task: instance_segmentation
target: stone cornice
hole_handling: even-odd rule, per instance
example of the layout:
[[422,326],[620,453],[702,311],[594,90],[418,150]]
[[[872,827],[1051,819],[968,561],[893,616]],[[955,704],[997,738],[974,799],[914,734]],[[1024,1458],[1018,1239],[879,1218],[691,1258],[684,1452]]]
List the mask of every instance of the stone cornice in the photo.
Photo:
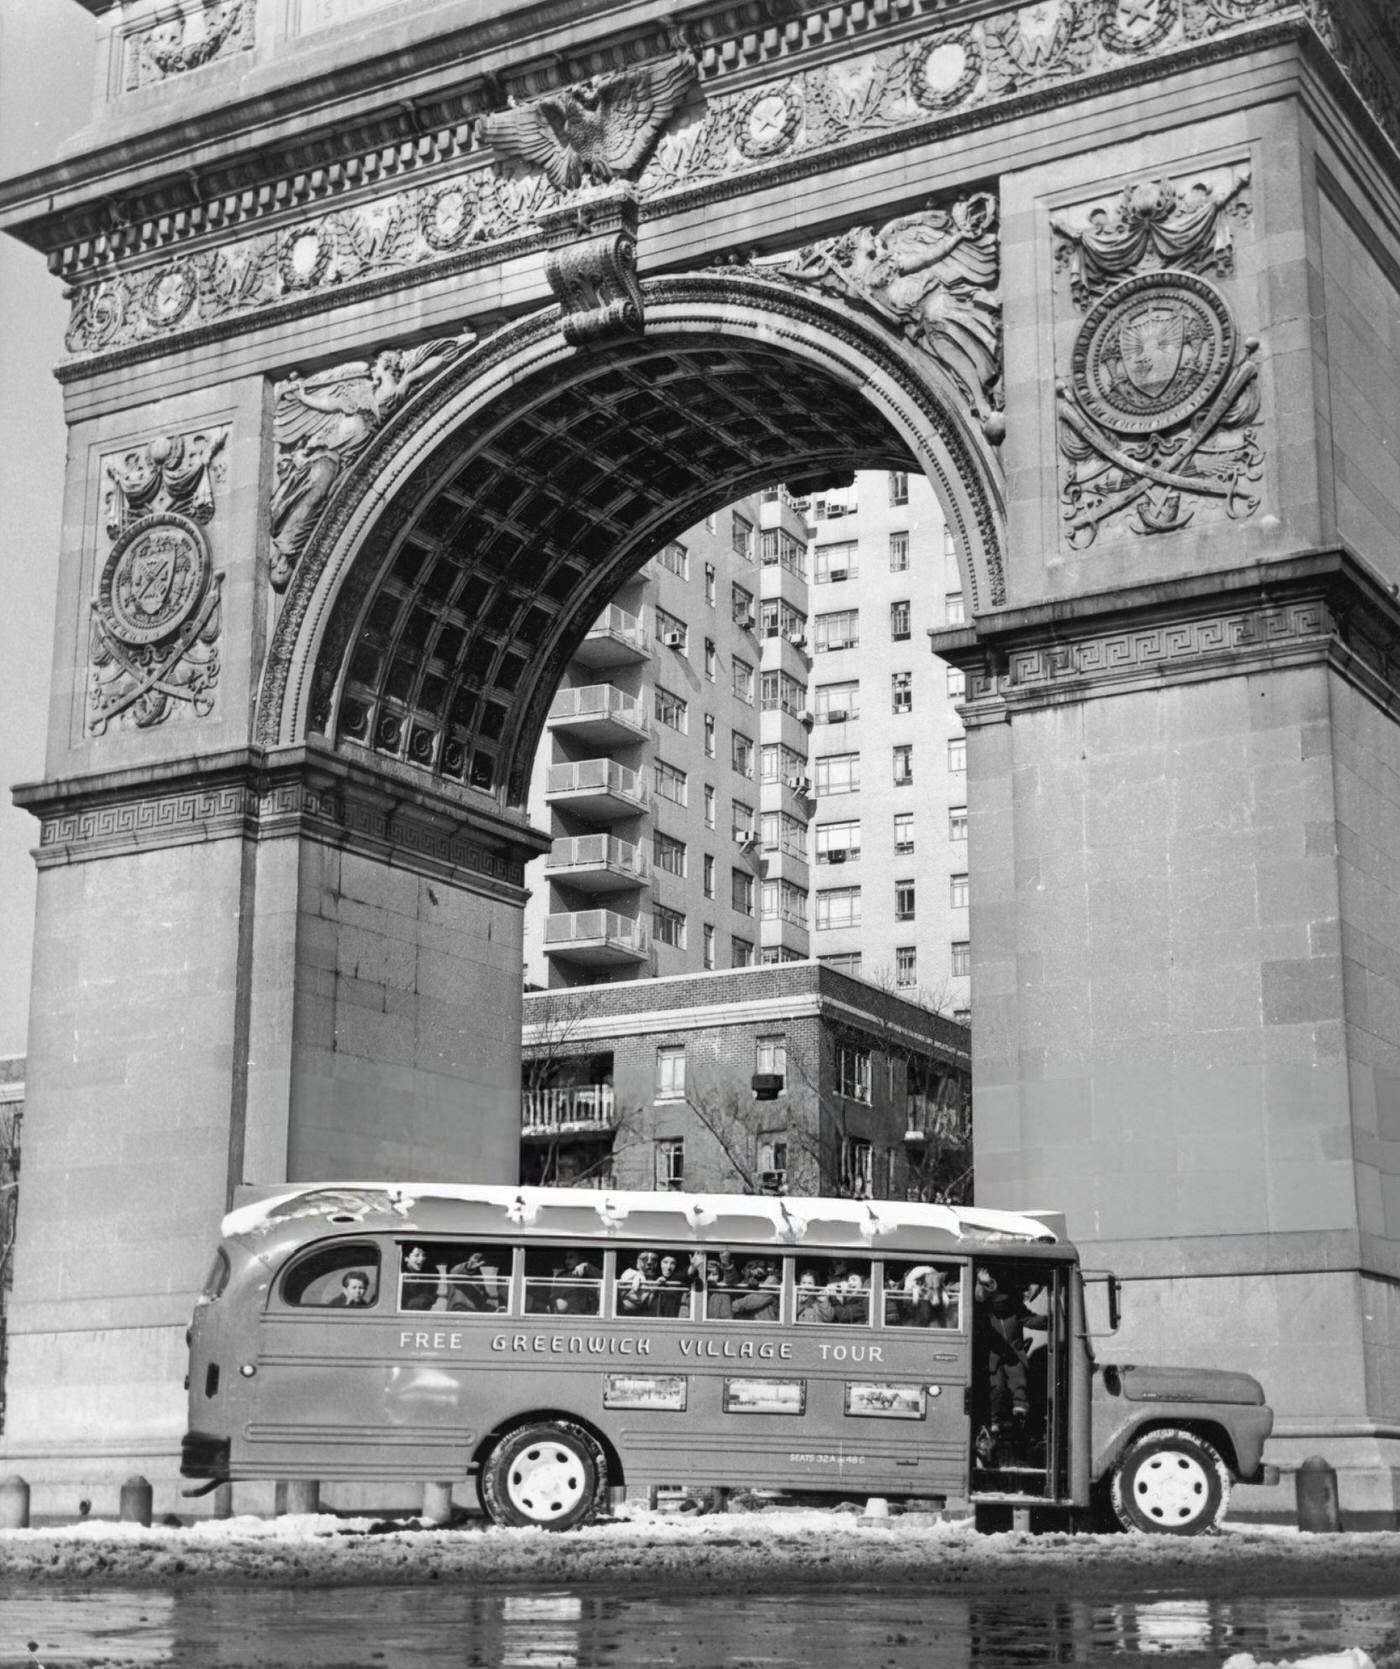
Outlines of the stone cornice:
[[1232,676],[1286,665],[1325,662],[1383,709],[1400,719],[1400,604],[1397,593],[1354,555],[1341,548],[1014,610],[978,620],[974,627],[929,634],[934,653],[967,673],[967,699],[962,711],[967,728],[1006,721],[1014,712],[1171,683]]
[[547,848],[548,840],[492,805],[416,783],[311,746],[269,753],[252,749],[162,763],[146,769],[110,772],[19,786],[13,800],[40,821],[40,842],[34,857],[41,868],[222,839],[305,838],[351,850],[389,864],[519,904],[524,862]]

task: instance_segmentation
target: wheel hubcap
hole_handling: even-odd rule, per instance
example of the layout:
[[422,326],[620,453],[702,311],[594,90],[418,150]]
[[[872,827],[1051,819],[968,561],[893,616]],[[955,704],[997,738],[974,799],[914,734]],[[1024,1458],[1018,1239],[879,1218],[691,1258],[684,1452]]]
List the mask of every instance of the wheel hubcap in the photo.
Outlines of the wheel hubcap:
[[579,1456],[559,1444],[536,1444],[525,1450],[516,1458],[510,1470],[509,1482],[511,1502],[523,1514],[542,1523],[563,1517],[583,1499],[586,1485],[584,1465]]
[[1155,1523],[1180,1527],[1206,1512],[1210,1493],[1210,1480],[1203,1466],[1192,1455],[1176,1451],[1165,1451],[1149,1457],[1137,1470],[1133,1483],[1133,1497],[1138,1510]]

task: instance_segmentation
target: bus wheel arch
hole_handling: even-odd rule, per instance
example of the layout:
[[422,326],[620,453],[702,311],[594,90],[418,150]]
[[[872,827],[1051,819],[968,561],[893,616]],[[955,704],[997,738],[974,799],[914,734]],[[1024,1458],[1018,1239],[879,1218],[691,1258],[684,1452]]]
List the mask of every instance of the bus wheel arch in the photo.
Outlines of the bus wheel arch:
[[484,1510],[497,1524],[566,1530],[590,1521],[607,1503],[610,1486],[621,1482],[622,1468],[614,1446],[590,1422],[558,1410],[544,1410],[522,1416],[490,1434],[476,1454],[478,1490]]
[[1215,1427],[1160,1424],[1134,1430],[1107,1475],[1109,1505],[1118,1524],[1130,1532],[1186,1536],[1212,1533],[1220,1527],[1229,1505],[1232,1478],[1230,1446]]

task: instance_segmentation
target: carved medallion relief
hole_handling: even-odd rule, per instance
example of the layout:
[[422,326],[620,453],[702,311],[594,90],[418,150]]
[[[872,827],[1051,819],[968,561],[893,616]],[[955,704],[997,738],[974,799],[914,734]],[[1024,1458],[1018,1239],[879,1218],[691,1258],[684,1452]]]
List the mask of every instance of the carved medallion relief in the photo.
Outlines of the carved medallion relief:
[[181,712],[201,719],[212,711],[218,679],[222,574],[215,572],[207,531],[225,475],[222,455],[228,432],[225,428],[183,436],[167,435],[104,462],[104,529],[108,544],[92,605],[87,732],[101,738],[115,721],[146,730]]
[[1052,219],[1057,271],[1057,335],[1062,375],[1056,384],[1064,535],[1071,548],[1084,550],[1102,536],[1167,534],[1220,517],[1240,521],[1257,511],[1264,458],[1259,435],[1259,343],[1240,328],[1234,298],[1235,240],[1250,223],[1249,174],[1237,166],[1183,178],[1146,181]]

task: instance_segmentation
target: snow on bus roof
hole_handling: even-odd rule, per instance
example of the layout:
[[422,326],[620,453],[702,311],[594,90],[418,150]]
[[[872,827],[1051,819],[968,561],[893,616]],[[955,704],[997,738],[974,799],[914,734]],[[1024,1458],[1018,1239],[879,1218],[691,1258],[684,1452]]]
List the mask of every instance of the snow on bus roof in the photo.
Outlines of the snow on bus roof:
[[[543,1235],[552,1232],[550,1217],[558,1219],[556,1232],[577,1235],[579,1210],[596,1213],[599,1232],[622,1231],[630,1216],[647,1218],[646,1235],[657,1233],[656,1218],[669,1219],[696,1238],[721,1240],[742,1222],[766,1221],[775,1240],[799,1241],[813,1227],[813,1241],[821,1239],[821,1225],[844,1225],[871,1240],[903,1229],[939,1233],[958,1243],[1052,1243],[1065,1239],[1060,1213],[1018,1212],[911,1202],[804,1196],[747,1195],[436,1183],[374,1181],[325,1183],[242,1190],[242,1201],[222,1221],[224,1236],[259,1234],[295,1219],[320,1218],[339,1224],[401,1223],[407,1230],[418,1205],[436,1201],[501,1210],[501,1229],[527,1228]],[[479,1233],[490,1225],[474,1224]]]

